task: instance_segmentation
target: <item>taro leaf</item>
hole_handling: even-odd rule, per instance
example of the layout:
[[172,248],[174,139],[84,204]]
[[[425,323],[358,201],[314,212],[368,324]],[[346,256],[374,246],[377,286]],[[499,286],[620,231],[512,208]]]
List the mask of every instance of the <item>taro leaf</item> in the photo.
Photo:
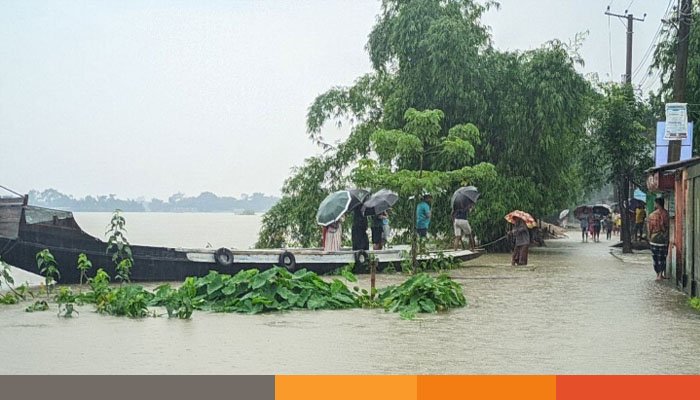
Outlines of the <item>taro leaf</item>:
[[331,293],[338,293],[347,287],[340,281],[337,279],[333,279],[332,284],[331,282],[330,289]]
[[429,298],[425,298],[420,300],[419,303],[422,310],[422,312],[435,313],[436,311],[436,306],[434,302],[430,299]]
[[214,293],[218,291],[223,288],[224,284],[221,275],[217,274],[214,277],[213,275],[211,280],[207,286],[207,295],[211,296]]
[[295,306],[299,305],[300,307],[304,305],[300,304],[299,303],[300,297],[298,294],[290,293],[288,296],[287,300],[287,304],[290,306],[285,308],[297,307]]
[[268,280],[268,276],[264,274],[258,274],[252,278],[251,283],[251,288],[254,289],[260,288],[266,284]]
[[229,280],[226,285],[222,288],[222,294],[226,296],[229,296],[236,292],[236,291],[238,287],[239,286],[234,283],[232,283],[232,280]]
[[323,308],[326,304],[326,299],[325,299],[317,294],[314,294],[309,297],[307,304],[307,308],[312,309],[318,309]]
[[414,319],[417,313],[421,311],[418,305],[412,305],[404,308],[400,311],[400,317],[403,319],[407,319],[409,320]]
[[308,289],[304,289],[300,294],[298,303],[300,307],[305,307],[312,293],[312,291]]
[[293,295],[293,294],[289,289],[285,287],[282,287],[278,289],[277,292],[281,298],[285,300],[289,300]]
[[333,295],[333,299],[338,300],[341,304],[348,305],[353,305],[356,303],[355,302],[352,298],[345,294],[340,293],[336,293]]
[[355,275],[350,271],[346,269],[342,269],[344,270],[341,270],[341,274],[347,281],[352,282],[357,282],[357,279]]

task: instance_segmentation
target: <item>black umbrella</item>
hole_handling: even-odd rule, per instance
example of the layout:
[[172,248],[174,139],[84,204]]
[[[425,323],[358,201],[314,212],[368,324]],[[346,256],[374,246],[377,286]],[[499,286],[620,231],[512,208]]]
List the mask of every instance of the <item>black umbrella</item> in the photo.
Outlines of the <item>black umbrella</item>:
[[398,200],[398,194],[387,189],[382,189],[369,197],[364,203],[361,210],[363,214],[367,216],[380,214],[393,206]]
[[638,199],[636,198],[630,198],[628,201],[630,211],[634,211],[639,207],[645,208],[646,206],[646,202]]
[[602,216],[606,216],[612,213],[610,206],[603,204],[597,204],[592,207],[592,210],[593,214],[597,214]]
[[582,205],[577,207],[576,207],[574,211],[574,215],[577,219],[581,220],[583,218],[587,218],[592,212],[592,206],[588,205]]
[[471,205],[476,203],[480,195],[477,188],[473,186],[467,186],[465,187],[461,187],[455,191],[452,197],[452,205],[453,209],[463,209],[467,208]]
[[350,193],[351,201],[349,206],[349,210],[352,210],[362,205],[364,201],[368,198],[370,194],[368,190],[360,189],[354,188],[356,189],[350,189],[346,190]]

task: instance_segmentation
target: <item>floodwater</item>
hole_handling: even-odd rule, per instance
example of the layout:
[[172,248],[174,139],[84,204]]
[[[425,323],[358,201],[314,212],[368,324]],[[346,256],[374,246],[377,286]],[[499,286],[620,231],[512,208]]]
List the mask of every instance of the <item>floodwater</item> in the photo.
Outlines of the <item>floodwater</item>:
[[[608,243],[584,243],[571,239],[547,241],[547,247],[531,249],[529,267],[511,267],[507,254],[489,254],[466,263],[464,268],[449,272],[463,287],[469,306],[441,314],[422,315],[414,321],[402,321],[398,315],[379,310],[305,311],[251,315],[194,312],[192,320],[152,318],[137,320],[97,315],[89,305],[78,307],[80,315],[72,319],[58,318],[54,312],[24,313],[24,305],[0,306],[0,374],[408,374],[532,373],[537,374],[645,374],[700,373],[700,314],[686,306],[687,298],[666,284],[655,281],[650,261],[623,262],[609,254]],[[378,286],[397,283],[405,277],[398,275],[378,275]],[[134,239],[138,224],[126,218]],[[368,277],[361,276],[359,285],[368,288]]]

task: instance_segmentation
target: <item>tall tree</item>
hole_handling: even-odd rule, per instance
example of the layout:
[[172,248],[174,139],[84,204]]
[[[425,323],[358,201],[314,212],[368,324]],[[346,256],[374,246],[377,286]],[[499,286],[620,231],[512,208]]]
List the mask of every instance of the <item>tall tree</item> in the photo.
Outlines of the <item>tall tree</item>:
[[[430,110],[437,109],[443,112],[442,123],[434,138],[424,142],[424,158],[407,156],[397,161],[396,167],[403,169],[428,171],[448,171],[468,165],[447,162],[440,149],[452,126],[469,121],[480,129],[482,141],[474,144],[473,163],[487,162],[495,165],[498,177],[482,184],[483,198],[471,218],[480,237],[486,240],[500,237],[505,229],[504,215],[515,208],[525,209],[539,216],[552,214],[574,202],[582,193],[582,176],[579,152],[590,112],[592,90],[590,85],[575,69],[577,61],[576,48],[554,40],[536,50],[519,53],[504,53],[493,50],[488,28],[481,23],[481,15],[498,4],[491,1],[482,4],[472,0],[384,0],[378,20],[369,36],[367,47],[374,70],[361,77],[351,87],[335,87],[317,97],[308,110],[307,126],[311,138],[329,150],[322,158],[327,169],[320,187],[336,187],[347,175],[349,166],[373,153],[371,136],[378,128],[387,131],[403,129],[407,109]],[[349,120],[353,125],[348,138],[336,148],[325,144],[320,132],[327,122]],[[436,229],[448,233],[450,226],[448,200],[435,199]]]
[[[658,118],[663,121],[665,112],[664,103],[673,101],[673,88],[675,76],[676,56],[678,45],[677,22],[669,18],[663,25],[659,42],[656,47],[652,64],[652,72],[659,75],[661,83],[660,88],[651,95],[651,102],[654,106]],[[690,29],[688,40],[689,45],[688,56],[686,90],[686,97],[688,105],[688,119],[694,121],[693,150],[694,155],[700,155],[700,29],[698,24],[700,20],[700,1],[695,1],[692,8],[692,25]]]
[[[602,87],[603,95],[598,104],[595,111],[595,121],[592,126],[591,136],[592,142],[597,148],[601,165],[608,166],[604,169],[610,182],[614,182],[618,196],[618,203],[621,207],[627,203],[629,182],[639,182],[644,170],[652,166],[651,151],[651,142],[647,135],[649,130],[648,125],[649,106],[636,99],[631,84],[621,85],[612,84]],[[622,228],[623,252],[631,253],[631,218],[629,213],[622,209]]]

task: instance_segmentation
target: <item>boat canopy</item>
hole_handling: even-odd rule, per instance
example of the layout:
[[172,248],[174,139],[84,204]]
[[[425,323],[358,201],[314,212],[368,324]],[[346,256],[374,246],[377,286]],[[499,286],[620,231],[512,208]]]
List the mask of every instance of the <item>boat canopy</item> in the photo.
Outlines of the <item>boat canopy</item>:
[[42,207],[32,206],[25,206],[25,220],[27,224],[32,224],[52,222],[55,219],[61,220],[70,219],[73,217],[72,213],[68,211],[59,210],[46,208]]

